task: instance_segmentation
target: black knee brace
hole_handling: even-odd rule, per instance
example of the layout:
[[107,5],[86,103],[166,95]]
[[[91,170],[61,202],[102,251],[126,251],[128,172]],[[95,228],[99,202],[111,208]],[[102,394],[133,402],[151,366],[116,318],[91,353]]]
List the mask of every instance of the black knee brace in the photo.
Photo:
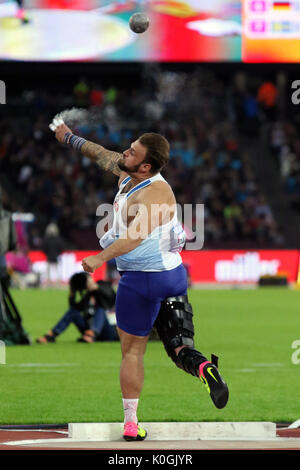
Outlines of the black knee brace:
[[167,354],[174,360],[176,359],[175,348],[184,345],[192,347],[194,346],[193,338],[194,334],[194,328],[192,319],[193,315],[192,311],[192,307],[188,302],[187,296],[179,296],[175,297],[171,297],[167,298],[161,303],[161,307],[157,318],[155,324],[156,329],[159,336],[165,347]]
[[[178,296],[176,297],[169,297],[162,302],[160,311],[156,320],[155,325],[158,334],[165,347],[167,353],[178,367],[195,376],[199,376],[199,364],[207,360],[202,354],[194,349],[194,336],[193,313],[192,307],[188,300],[188,296]],[[181,346],[184,346],[177,356],[174,349]]]

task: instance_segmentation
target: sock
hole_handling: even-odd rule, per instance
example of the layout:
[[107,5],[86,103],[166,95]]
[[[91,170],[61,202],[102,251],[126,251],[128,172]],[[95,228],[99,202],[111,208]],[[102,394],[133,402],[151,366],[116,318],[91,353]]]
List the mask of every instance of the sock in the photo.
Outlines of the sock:
[[124,423],[129,422],[133,422],[138,423],[137,416],[137,410],[139,399],[123,399],[124,419]]

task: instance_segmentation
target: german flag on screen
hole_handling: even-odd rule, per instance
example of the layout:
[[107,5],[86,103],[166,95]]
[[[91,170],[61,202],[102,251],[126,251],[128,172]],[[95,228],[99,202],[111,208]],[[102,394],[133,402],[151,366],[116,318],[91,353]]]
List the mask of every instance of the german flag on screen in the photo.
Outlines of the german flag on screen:
[[276,10],[290,10],[292,7],[292,3],[288,1],[273,1],[273,9]]

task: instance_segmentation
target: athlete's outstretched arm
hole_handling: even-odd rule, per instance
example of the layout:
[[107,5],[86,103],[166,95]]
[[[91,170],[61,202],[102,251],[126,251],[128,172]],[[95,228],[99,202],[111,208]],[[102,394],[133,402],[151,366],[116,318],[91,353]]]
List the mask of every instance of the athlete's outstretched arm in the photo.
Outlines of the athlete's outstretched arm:
[[79,151],[93,162],[98,164],[103,170],[110,171],[119,177],[122,171],[118,166],[118,161],[122,158],[122,154],[112,151],[108,150],[102,146],[98,144],[94,143],[73,135],[73,134],[70,128],[63,123],[56,128],[55,133],[56,139],[61,143],[66,143],[72,146]]

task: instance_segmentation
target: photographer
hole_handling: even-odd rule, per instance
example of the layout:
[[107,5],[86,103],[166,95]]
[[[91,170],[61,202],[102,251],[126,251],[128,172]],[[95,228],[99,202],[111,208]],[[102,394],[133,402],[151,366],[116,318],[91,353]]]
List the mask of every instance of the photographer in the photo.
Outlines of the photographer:
[[0,185],[0,279],[2,280],[8,278],[8,274],[6,266],[6,261],[5,256],[7,252],[15,249],[17,244],[17,236],[11,213],[3,208],[2,201],[2,189]]
[[39,343],[52,343],[56,341],[56,337],[62,333],[73,322],[83,336],[77,340],[81,342],[91,343],[95,341],[115,341],[119,339],[115,325],[111,324],[108,320],[106,312],[114,307],[115,299],[115,294],[110,283],[103,281],[95,282],[91,276],[84,272],[80,272],[73,275],[70,280],[69,308],[57,324],[47,333],[36,340]]
[[7,269],[6,259],[5,255],[10,251],[16,249],[17,243],[17,235],[11,212],[3,209],[2,202],[2,190],[0,185],[0,340],[5,342],[7,344],[30,344],[31,342],[22,325],[22,320],[19,312],[9,291],[10,280],[10,276]]

